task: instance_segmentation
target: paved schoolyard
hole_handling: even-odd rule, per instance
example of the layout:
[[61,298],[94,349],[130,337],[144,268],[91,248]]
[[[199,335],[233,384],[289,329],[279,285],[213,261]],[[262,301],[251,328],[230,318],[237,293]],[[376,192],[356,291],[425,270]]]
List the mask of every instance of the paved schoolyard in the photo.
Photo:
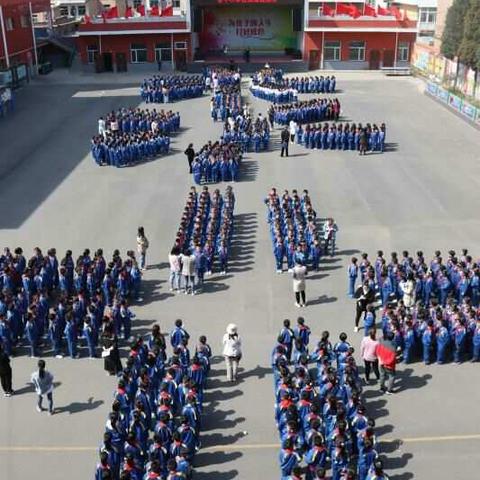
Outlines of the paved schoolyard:
[[[89,137],[95,133],[97,117],[117,107],[139,104],[137,84],[84,83],[40,81],[18,93],[16,113],[0,123],[0,245],[22,246],[28,255],[36,244],[45,249],[54,245],[61,256],[68,247],[76,254],[82,249],[103,247],[108,256],[114,248],[134,248],[137,225],[144,225],[151,244],[148,257],[152,267],[144,276],[144,300],[135,307],[137,331],[144,332],[156,321],[168,332],[176,318],[182,318],[194,338],[205,332],[217,355],[226,323],[237,322],[244,341],[244,371],[239,385],[226,385],[222,363],[215,363],[207,401],[203,448],[197,457],[197,479],[224,480],[233,478],[273,480],[279,477],[269,355],[282,319],[296,317],[288,274],[276,275],[262,200],[270,187],[308,189],[319,216],[335,216],[340,228],[338,239],[339,255],[322,263],[321,272],[312,276],[306,288],[310,305],[302,312],[317,338],[323,329],[329,329],[334,339],[344,329],[357,347],[362,335],[352,333],[353,305],[346,295],[345,268],[351,253],[422,249],[428,258],[434,250],[469,248],[474,256],[480,255],[478,204],[480,173],[478,132],[419,92],[419,84],[414,79],[387,79],[375,74],[337,74],[344,116],[353,121],[387,123],[389,153],[360,157],[352,153],[311,151],[295,145],[289,159],[280,159],[278,151],[247,155],[241,181],[234,185],[237,200],[234,256],[229,274],[209,278],[205,294],[194,297],[173,296],[168,292],[166,260],[191,180],[183,150],[190,141],[197,146],[220,135],[220,125],[211,123],[207,97],[173,105],[181,113],[183,130],[172,139],[173,154],[131,169],[98,168],[89,156]],[[400,392],[387,398],[370,389],[366,394],[370,413],[377,418],[382,451],[388,456],[387,471],[392,479],[444,480],[473,478],[480,456],[479,365],[424,366],[419,363],[400,368]],[[91,477],[97,460],[95,449],[100,441],[114,386],[113,380],[105,376],[100,361],[46,359],[58,382],[54,398],[60,413],[51,418],[34,412],[34,396],[26,384],[35,362],[22,355],[13,360],[15,386],[20,395],[0,401],[0,459],[3,479],[39,478],[83,480]],[[268,103],[255,99],[254,111],[266,113]]]

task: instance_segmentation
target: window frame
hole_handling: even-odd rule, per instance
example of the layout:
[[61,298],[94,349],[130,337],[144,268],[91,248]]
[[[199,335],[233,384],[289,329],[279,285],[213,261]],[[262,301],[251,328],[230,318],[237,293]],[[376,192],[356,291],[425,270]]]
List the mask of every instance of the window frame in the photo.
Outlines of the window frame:
[[15,28],[15,22],[13,17],[9,17],[5,18],[5,27],[6,31],[13,31]]
[[[402,62],[409,62],[410,44],[409,42],[399,42],[398,46],[397,57],[397,61]],[[406,56],[405,54],[406,51]]]
[[[349,42],[348,56],[348,60],[350,61],[357,62],[364,62],[366,57],[366,41],[360,41],[356,40],[358,41],[353,41]],[[352,53],[355,51],[359,52],[356,58],[352,58]],[[360,43],[364,45],[362,46],[353,46],[353,44],[360,44]],[[358,57],[360,57],[359,53],[362,53],[361,58]]]
[[[138,64],[148,63],[148,52],[147,45],[145,44],[132,44],[134,43],[130,44],[130,59],[131,63]],[[141,52],[145,52],[145,59],[143,60],[139,60],[139,53]]]
[[[161,43],[156,43],[154,48],[155,54],[155,60],[158,64],[159,61],[164,62],[171,62],[173,58],[173,54],[171,45],[167,42],[159,42]],[[168,58],[163,58],[163,54],[164,52],[168,52],[167,57],[170,57]]]
[[90,64],[94,64],[95,62],[95,55],[97,55],[99,54],[99,50],[98,45],[87,45],[87,63]]
[[[437,8],[433,7],[420,8],[419,23],[428,24],[436,24],[437,12]],[[425,19],[421,18],[425,15]]]
[[[326,61],[341,61],[341,54],[342,42],[339,40],[331,40],[329,41],[324,41],[323,52],[325,62]],[[332,51],[334,53],[333,57],[337,57],[337,52],[338,54],[338,58],[328,58],[326,53],[327,49]],[[332,45],[326,45],[328,44],[338,44],[334,46]]]
[[177,50],[187,50],[187,41],[178,41],[174,42],[174,49]]

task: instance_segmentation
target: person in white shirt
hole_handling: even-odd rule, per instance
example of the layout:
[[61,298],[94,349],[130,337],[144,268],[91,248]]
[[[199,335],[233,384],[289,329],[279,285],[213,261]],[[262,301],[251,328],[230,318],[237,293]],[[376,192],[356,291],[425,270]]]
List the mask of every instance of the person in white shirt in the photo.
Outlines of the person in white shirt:
[[290,142],[293,143],[295,142],[295,137],[297,133],[298,127],[297,123],[293,120],[291,120],[289,124],[289,130],[290,138]]
[[139,227],[137,235],[137,251],[140,255],[140,259],[139,266],[142,271],[146,271],[146,253],[149,246],[149,242],[145,234],[143,227]]
[[226,329],[226,332],[223,337],[223,354],[226,362],[227,380],[233,382],[237,381],[237,375],[239,363],[242,357],[242,341],[238,334],[237,327],[235,324],[229,324]]
[[180,255],[180,260],[182,264],[182,275],[184,282],[184,293],[186,294],[191,293],[191,295],[195,295],[195,257],[190,250],[186,250],[183,254]]
[[98,134],[103,136],[104,138],[106,135],[106,124],[104,119],[102,118],[104,117],[100,117],[100,118],[98,121]]
[[170,291],[176,291],[180,294],[181,273],[180,250],[178,247],[173,247],[169,255],[170,273],[170,280],[169,278],[170,286]]
[[155,120],[154,119],[151,123],[151,127],[152,133],[156,133],[158,129],[158,122]]

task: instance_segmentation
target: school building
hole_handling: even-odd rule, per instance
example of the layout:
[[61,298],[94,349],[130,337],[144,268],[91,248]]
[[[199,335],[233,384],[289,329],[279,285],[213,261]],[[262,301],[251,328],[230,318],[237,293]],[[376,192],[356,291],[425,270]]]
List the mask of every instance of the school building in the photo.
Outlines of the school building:
[[[113,13],[97,0],[97,11],[91,11],[90,1],[86,3],[86,17],[78,28],[77,49],[84,68],[100,72],[104,71],[149,70],[155,69],[200,71],[205,64],[228,63],[232,60],[246,70],[253,70],[267,62],[278,65],[288,71],[312,69],[375,69],[405,65],[409,62],[420,24],[419,4],[428,0],[409,0],[374,6],[366,0],[355,2],[304,0],[133,0],[117,0]],[[250,64],[245,64],[245,50],[250,51]],[[164,15],[164,7],[169,1],[173,8]]]

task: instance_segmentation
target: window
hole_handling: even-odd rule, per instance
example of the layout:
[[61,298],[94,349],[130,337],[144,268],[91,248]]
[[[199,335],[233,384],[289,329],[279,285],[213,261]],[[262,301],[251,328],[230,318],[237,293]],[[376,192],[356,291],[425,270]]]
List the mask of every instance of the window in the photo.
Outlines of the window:
[[423,8],[421,9],[420,10],[420,23],[436,23],[436,13],[437,9],[435,8]]
[[173,8],[180,8],[180,0],[173,0]]
[[80,16],[85,15],[86,11],[86,10],[85,6],[79,6],[77,7],[78,11],[78,15]]
[[9,17],[10,18],[6,18],[6,30],[8,31],[12,31],[14,28],[14,22],[13,18]]
[[324,60],[336,61],[340,61],[341,59],[341,42],[339,41],[325,41],[324,46]]
[[172,59],[172,53],[171,46],[169,42],[164,42],[166,43],[160,43],[156,44],[155,49],[155,58],[156,62],[162,61],[166,61],[170,62]]
[[134,63],[146,63],[147,61],[147,49],[145,45],[143,44],[131,44],[131,62]]
[[397,58],[398,56],[398,61],[407,62],[409,59],[409,43],[407,42],[399,42],[398,49]]
[[142,5],[142,0],[134,0],[133,2],[133,6],[135,9],[139,9],[137,8]]
[[365,42],[361,41],[356,41],[354,42],[350,42],[349,47],[349,60],[356,61],[364,61],[365,59]]
[[75,17],[76,17],[77,11],[76,6],[71,6],[70,9],[70,16]]
[[88,63],[91,64],[95,63],[95,60],[98,54],[98,49],[97,45],[91,45],[87,46],[87,53]]
[[174,47],[175,45],[175,49],[186,49],[187,47],[187,43],[185,42],[175,42]]
[[20,18],[21,27],[23,28],[27,28],[29,25],[29,17],[25,15],[22,15]]
[[60,16],[68,16],[68,7],[60,7]]

